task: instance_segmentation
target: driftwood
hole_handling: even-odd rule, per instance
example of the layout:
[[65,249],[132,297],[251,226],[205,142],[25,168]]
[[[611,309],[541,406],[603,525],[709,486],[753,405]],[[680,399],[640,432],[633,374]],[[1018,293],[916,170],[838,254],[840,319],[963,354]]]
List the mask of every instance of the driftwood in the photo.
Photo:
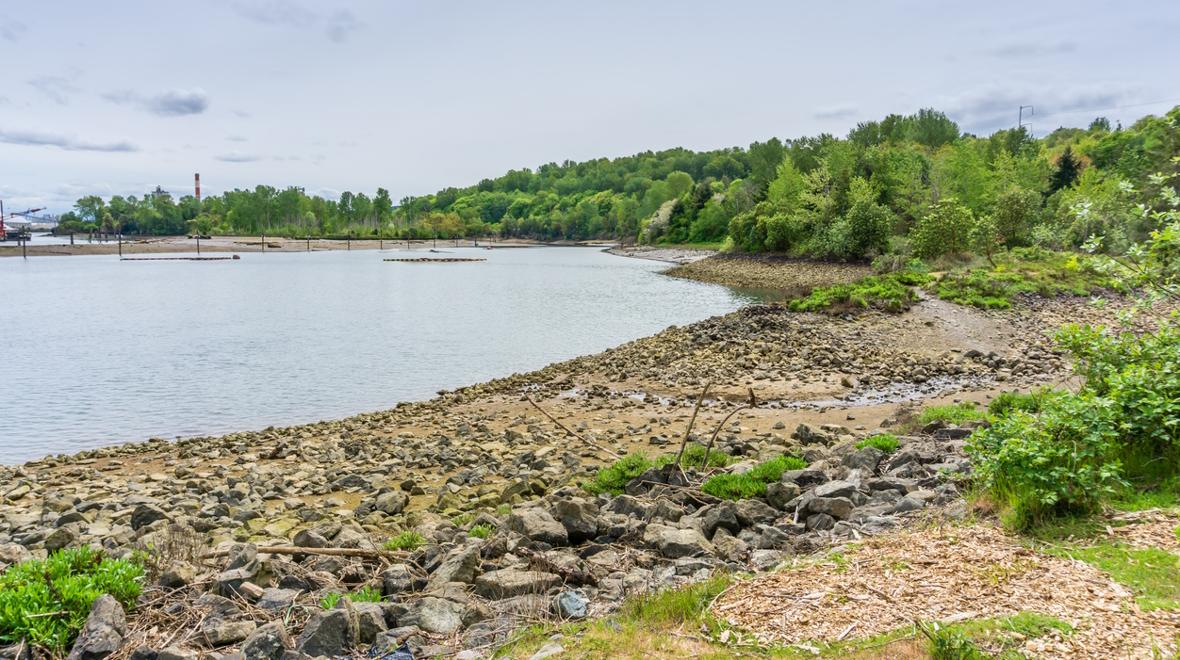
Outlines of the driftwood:
[[[303,555],[318,555],[365,558],[401,559],[407,557],[408,553],[395,551],[362,549],[356,548],[317,548],[290,546],[275,546],[265,547],[261,546],[256,548],[259,554]],[[201,559],[208,559],[228,556],[230,550],[222,550],[203,555]]]
[[563,423],[558,420],[552,415],[541,407],[538,403],[529,396],[525,395],[527,401],[547,418],[562,429],[568,434],[580,440],[587,445],[599,451],[606,453],[616,459],[620,458],[619,454],[590,440],[584,436],[576,432]]
[[737,413],[743,410],[756,407],[757,401],[752,388],[748,388],[749,396],[748,403],[740,406],[729,413],[716,427],[705,449],[705,462],[707,467],[708,458],[716,439],[726,423]]
[[[697,399],[693,412],[684,434],[679,450],[673,463],[679,468],[697,416],[702,403],[713,383],[707,382]],[[705,462],[707,465],[707,452]]]

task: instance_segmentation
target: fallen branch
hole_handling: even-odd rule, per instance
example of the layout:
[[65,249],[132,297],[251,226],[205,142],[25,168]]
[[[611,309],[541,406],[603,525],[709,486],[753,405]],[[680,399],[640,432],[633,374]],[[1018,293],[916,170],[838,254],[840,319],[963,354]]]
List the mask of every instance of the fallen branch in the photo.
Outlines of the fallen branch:
[[[712,384],[711,382],[707,382],[697,399],[692,415],[686,429],[678,452],[674,461],[677,468],[680,468],[682,457],[684,453],[699,411],[700,407]],[[706,452],[706,464],[708,454]]]
[[576,432],[558,420],[544,409],[534,400],[526,394],[524,398],[546,417],[551,421],[562,429],[568,434],[580,440],[584,443],[593,448],[608,454],[616,459],[622,458],[619,454],[590,440],[584,436]]
[[[287,546],[257,547],[258,554],[301,555],[317,555],[383,559],[402,559],[407,557],[408,553],[396,551],[362,549],[356,548],[318,548]],[[221,550],[203,555],[201,559],[206,559],[224,557],[230,555],[230,550]]]
[[717,437],[725,425],[734,415],[743,410],[756,407],[757,401],[752,388],[748,388],[749,395],[749,399],[747,404],[740,406],[729,413],[716,427],[705,449],[705,463],[707,468],[709,457]]

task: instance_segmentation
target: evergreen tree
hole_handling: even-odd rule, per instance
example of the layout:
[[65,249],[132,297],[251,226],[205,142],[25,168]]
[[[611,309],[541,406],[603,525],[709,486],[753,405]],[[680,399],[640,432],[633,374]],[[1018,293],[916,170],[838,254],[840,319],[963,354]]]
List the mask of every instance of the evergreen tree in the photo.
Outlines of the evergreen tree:
[[1073,156],[1071,148],[1067,146],[1058,161],[1056,169],[1050,177],[1048,194],[1051,195],[1058,191],[1072,186],[1078,179],[1080,172],[1080,162]]

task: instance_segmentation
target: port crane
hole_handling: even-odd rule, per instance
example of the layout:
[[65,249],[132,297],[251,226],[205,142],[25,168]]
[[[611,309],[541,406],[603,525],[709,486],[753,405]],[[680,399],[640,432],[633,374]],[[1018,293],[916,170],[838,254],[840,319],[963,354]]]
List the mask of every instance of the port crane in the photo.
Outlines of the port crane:
[[19,241],[27,241],[30,237],[30,233],[27,226],[23,227],[17,227],[10,224],[6,221],[12,218],[21,217],[31,220],[43,220],[47,219],[32,215],[38,212],[45,210],[44,208],[34,208],[19,212],[11,212],[6,217],[3,211],[2,201],[0,204],[0,241],[16,240]]

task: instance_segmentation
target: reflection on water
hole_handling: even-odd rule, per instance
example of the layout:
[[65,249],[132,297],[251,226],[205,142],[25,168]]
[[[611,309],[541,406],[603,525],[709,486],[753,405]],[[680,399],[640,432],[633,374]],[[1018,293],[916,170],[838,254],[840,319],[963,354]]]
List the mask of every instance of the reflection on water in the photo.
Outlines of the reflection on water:
[[612,256],[590,248],[487,250],[447,248],[453,255],[488,258],[481,263],[413,264],[382,262],[382,257],[423,255],[423,250],[245,254],[237,261],[164,261],[120,262],[115,255],[0,259],[0,321],[5,347],[0,360],[0,387],[7,410],[0,431],[0,463],[15,463],[45,455],[155,437],[189,436],[334,418],[432,396],[437,391],[538,368],[551,362],[598,351],[657,331],[737,309],[747,298],[728,289],[659,275],[666,264]]

